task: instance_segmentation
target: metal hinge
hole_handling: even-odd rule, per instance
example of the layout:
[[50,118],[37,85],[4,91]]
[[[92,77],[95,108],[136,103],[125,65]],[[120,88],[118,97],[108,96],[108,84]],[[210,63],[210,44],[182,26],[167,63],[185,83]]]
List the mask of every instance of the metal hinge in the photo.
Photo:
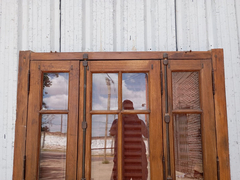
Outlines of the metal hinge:
[[165,113],[164,120],[168,125],[170,121],[170,117],[169,113]]
[[84,121],[82,123],[82,129],[86,129],[87,127],[87,123],[88,122]]
[[217,157],[217,179],[220,180],[220,168],[218,155]]
[[28,70],[28,82],[27,86],[28,90],[28,94],[29,96],[30,88],[30,70]]
[[25,180],[26,168],[26,155],[24,155],[23,168],[23,179]]
[[86,54],[83,54],[83,61],[84,59],[83,63],[83,67],[86,67],[87,70],[89,70],[88,63],[87,59],[88,61],[88,54],[84,53]]
[[212,85],[213,95],[215,95],[215,85],[214,74],[214,70],[212,68]]
[[163,168],[163,176],[165,180],[166,174],[166,170],[165,163],[165,159],[164,154],[162,158]]

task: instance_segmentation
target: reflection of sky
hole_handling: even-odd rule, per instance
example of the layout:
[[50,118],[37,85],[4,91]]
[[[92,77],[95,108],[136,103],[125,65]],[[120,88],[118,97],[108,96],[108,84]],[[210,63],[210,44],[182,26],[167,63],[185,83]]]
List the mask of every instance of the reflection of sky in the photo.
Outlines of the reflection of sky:
[[92,109],[95,110],[107,110],[108,92],[108,87],[106,83],[106,78],[110,79],[111,96],[110,101],[110,110],[114,110],[118,109],[118,101],[117,97],[118,93],[118,74],[116,73],[107,73],[109,74],[103,73],[94,73],[92,77]]
[[141,110],[142,109],[146,109],[146,88],[146,74],[144,73],[123,73],[122,76],[122,95],[123,100],[128,99],[132,101],[135,109]]
[[[45,75],[47,74],[52,84],[50,87],[45,87],[43,91],[43,102],[45,102],[47,107],[47,109],[52,109],[59,110],[64,110],[68,109],[68,86],[69,74],[67,73],[45,73]],[[43,109],[46,109],[46,108],[43,107]]]
[[[62,133],[66,133],[67,131],[67,115],[65,114],[43,114],[42,117],[42,127],[48,126],[47,127],[49,128],[49,132],[61,132],[61,126],[62,128]],[[60,123],[62,122],[62,124]],[[61,120],[62,118],[62,121]]]
[[[106,78],[112,79],[113,81],[114,82],[110,81],[111,93],[110,106],[110,110],[114,110],[118,109],[118,74],[116,73],[107,73],[109,74],[104,73],[100,74],[101,73],[96,73],[91,77],[93,78],[92,85],[92,109],[95,110],[107,110],[108,92],[108,87],[106,83]],[[122,92],[123,100],[128,99],[132,101],[135,109],[146,109],[146,88],[147,90],[146,83],[146,73],[123,73],[122,76]]]
[[[106,119],[106,115],[93,115],[92,118],[92,137],[104,137],[105,135]],[[112,123],[114,120],[114,115],[108,115],[108,125],[107,136],[109,136],[109,131],[111,127]],[[117,117],[119,116],[115,115],[115,119],[119,118]]]

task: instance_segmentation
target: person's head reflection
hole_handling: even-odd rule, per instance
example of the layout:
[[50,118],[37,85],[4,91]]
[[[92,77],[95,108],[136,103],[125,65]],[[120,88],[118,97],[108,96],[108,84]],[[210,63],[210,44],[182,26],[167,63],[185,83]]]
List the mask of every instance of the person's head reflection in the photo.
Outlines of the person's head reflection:
[[[143,120],[138,118],[137,114],[129,114],[125,113],[127,114],[122,114],[122,133],[121,131],[123,148],[122,161],[123,165],[123,174],[124,180],[146,180],[148,175],[147,164],[146,148],[145,144],[144,139],[148,138],[148,130]],[[115,137],[114,156],[114,160],[113,158],[114,164],[111,180],[117,180],[117,162],[118,136],[117,138],[118,132],[118,119],[115,119],[112,124],[110,131],[110,135]],[[134,110],[133,102],[130,100],[123,100],[123,110]]]

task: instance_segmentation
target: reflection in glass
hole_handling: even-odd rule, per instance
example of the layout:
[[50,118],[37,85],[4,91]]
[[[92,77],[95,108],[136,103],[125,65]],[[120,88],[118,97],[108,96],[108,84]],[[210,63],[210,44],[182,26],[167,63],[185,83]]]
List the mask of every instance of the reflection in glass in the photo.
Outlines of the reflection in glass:
[[48,179],[65,179],[66,165],[66,154],[67,132],[67,115],[65,114],[43,114],[42,116],[41,129],[41,135],[40,154],[39,177],[39,179],[43,180]]
[[201,129],[201,121],[200,123],[201,118],[199,114],[178,114],[174,116],[174,134],[175,156],[175,161],[176,179],[179,180],[196,180],[194,179],[202,180],[203,178],[203,173],[202,152]]
[[69,74],[67,73],[44,73],[43,76],[43,94],[42,109],[45,110],[67,110],[68,108],[68,98]]
[[116,73],[93,73],[92,76],[92,110],[117,110],[118,108],[118,74]]
[[[123,165],[123,179],[129,180],[132,179],[150,180],[149,152],[148,147],[149,147],[148,143],[149,131],[148,124],[149,120],[148,119],[148,115],[143,114],[139,115],[135,114],[122,114],[122,122],[123,128],[122,135],[123,143],[122,141],[123,147],[122,161]],[[117,146],[115,146],[114,151],[114,158],[113,160],[114,164],[112,172],[112,180],[116,180],[118,175],[117,168]],[[110,135],[114,137],[118,134],[118,119],[115,119],[112,124],[110,131]],[[124,108],[131,109],[133,108],[133,104],[130,100],[126,100],[122,103],[124,104]],[[117,145],[119,139],[115,138],[115,145]]]
[[117,138],[117,134],[113,135],[115,136],[110,135],[110,129],[112,124],[114,120],[118,118],[118,116],[116,115],[92,115],[92,129],[91,150],[91,178],[95,180],[97,180],[110,179],[112,175],[113,164],[113,159],[117,160],[116,159],[117,156],[115,156],[114,151],[117,147],[115,143],[115,139]]
[[146,73],[123,73],[122,76],[122,96],[123,100],[127,99],[131,100],[134,104],[134,109],[137,110],[144,110],[148,109],[148,74]]
[[173,101],[173,109],[199,109],[200,107],[199,85],[199,73],[197,72],[172,72],[172,81]]

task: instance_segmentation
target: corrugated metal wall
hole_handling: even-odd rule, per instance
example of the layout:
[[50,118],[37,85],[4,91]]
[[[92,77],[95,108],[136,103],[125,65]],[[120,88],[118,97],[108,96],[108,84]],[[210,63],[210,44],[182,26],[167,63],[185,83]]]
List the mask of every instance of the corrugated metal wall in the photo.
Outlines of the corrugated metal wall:
[[14,135],[16,112],[17,79],[18,63],[18,54],[19,50],[30,50],[39,52],[60,51],[68,52],[77,51],[146,51],[157,50],[161,51],[190,50],[208,50],[212,48],[224,48],[225,60],[225,70],[228,116],[231,169],[231,175],[233,180],[240,179],[239,165],[240,161],[240,79],[239,71],[240,69],[240,1],[236,0],[176,0],[176,4],[173,0],[74,0],[61,0],[61,17],[60,14],[60,0],[0,0],[0,119],[0,175],[1,179],[11,179],[12,174]]

